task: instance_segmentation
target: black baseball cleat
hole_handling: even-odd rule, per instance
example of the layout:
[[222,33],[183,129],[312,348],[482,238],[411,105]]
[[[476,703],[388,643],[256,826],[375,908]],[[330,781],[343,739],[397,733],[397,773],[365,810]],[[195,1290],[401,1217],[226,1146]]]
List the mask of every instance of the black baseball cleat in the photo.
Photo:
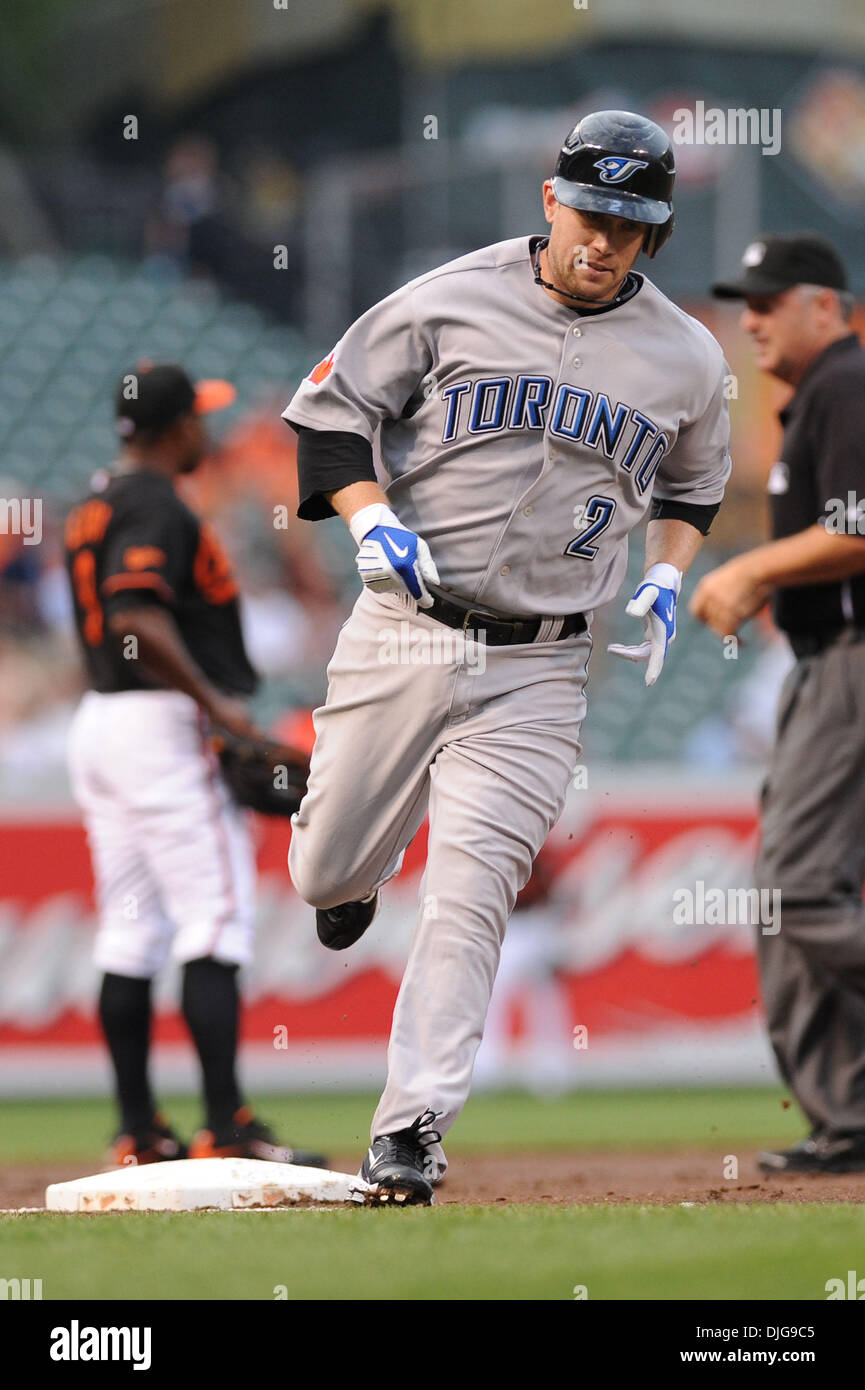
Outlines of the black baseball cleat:
[[821,1134],[813,1134],[787,1150],[762,1152],[758,1156],[758,1167],[766,1174],[783,1175],[787,1174],[798,1175],[840,1174],[859,1172],[865,1172],[865,1132],[856,1135],[831,1137]]
[[189,1151],[189,1159],[218,1158],[245,1158],[310,1167],[327,1168],[327,1160],[322,1154],[279,1144],[270,1128],[252,1114],[245,1105],[236,1112],[230,1125],[223,1131],[202,1130],[193,1138]]
[[338,905],[328,909],[316,909],[316,925],[318,938],[326,948],[336,951],[347,949],[356,943],[374,920],[380,905],[380,893],[376,890],[366,898]]
[[429,1127],[437,1117],[435,1112],[427,1110],[408,1127],[392,1134],[378,1136],[369,1148],[361,1166],[360,1177],[377,1190],[365,1198],[370,1205],[432,1205],[434,1200],[433,1187],[434,1179],[427,1175],[431,1165],[427,1147],[441,1141],[441,1135]]
[[105,1160],[108,1169],[130,1165],[144,1165],[158,1162],[182,1160],[188,1158],[188,1148],[178,1137],[164,1116],[157,1112],[152,1117],[148,1126],[140,1131],[122,1132],[115,1136]]

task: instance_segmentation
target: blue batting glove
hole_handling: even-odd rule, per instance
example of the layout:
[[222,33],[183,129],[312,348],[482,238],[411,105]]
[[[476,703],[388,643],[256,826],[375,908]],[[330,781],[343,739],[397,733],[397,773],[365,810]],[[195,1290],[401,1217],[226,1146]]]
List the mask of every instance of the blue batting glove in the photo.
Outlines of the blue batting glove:
[[644,684],[651,687],[656,682],[663,666],[669,647],[676,635],[676,607],[683,574],[675,567],[666,563],[659,563],[650,567],[625,610],[628,615],[643,618],[645,639],[641,644],[630,646],[618,644],[608,644],[608,651],[627,660],[648,663]]
[[430,607],[434,602],[424,583],[425,578],[435,583],[440,579],[426,542],[413,532],[400,526],[376,525],[364,536],[356,557],[358,572],[365,585],[375,591],[408,592],[422,609]]

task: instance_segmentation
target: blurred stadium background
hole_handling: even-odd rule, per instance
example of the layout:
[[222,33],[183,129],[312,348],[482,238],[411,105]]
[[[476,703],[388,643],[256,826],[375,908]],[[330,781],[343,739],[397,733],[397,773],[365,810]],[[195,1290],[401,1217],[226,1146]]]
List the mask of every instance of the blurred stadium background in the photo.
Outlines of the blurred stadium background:
[[[0,531],[0,1087],[7,1095],[105,1089],[108,1076],[93,1024],[91,873],[64,766],[65,733],[81,684],[60,552],[63,512],[113,456],[110,391],[138,357],[182,361],[194,374],[229,376],[239,400],[221,422],[212,458],[190,486],[193,500],[219,527],[241,573],[250,651],[266,678],[258,713],[269,725],[296,731],[325,692],[324,667],[357,586],[348,536],[340,522],[296,523],[293,436],[278,417],[296,386],[357,313],[413,275],[482,244],[544,228],[539,191],[566,131],[584,112],[606,106],[641,110],[671,129],[674,111],[695,106],[781,110],[781,147],[679,145],[675,238],[650,269],[654,280],[720,337],[735,375],[733,485],[695,574],[763,536],[765,480],[779,436],[774,415],[783,398],[755,373],[732,310],[709,301],[707,289],[760,230],[818,230],[846,256],[858,298],[865,298],[865,26],[856,0],[795,7],[784,0],[661,0],[650,7],[627,0],[324,0],[11,0],[0,14],[0,498],[42,503],[42,541]],[[677,926],[672,915],[676,887],[747,885],[758,787],[787,652],[765,621],[752,624],[734,660],[685,616],[662,682],[648,694],[634,668],[607,659],[606,644],[628,633],[619,602],[597,617],[584,751],[585,773],[550,844],[538,893],[517,918],[478,1075],[484,1085],[523,1083],[547,1091],[611,1083],[771,1081],[747,926]],[[324,958],[286,875],[284,830],[261,824],[260,951],[248,980],[247,1075],[267,1088],[375,1086],[383,1073],[384,1042],[412,920],[421,842],[390,892],[376,933],[345,960]],[[193,1064],[176,1011],[176,979],[166,978],[160,992],[159,1074],[173,1088],[194,1085]],[[274,527],[274,507],[287,507],[290,525]]]

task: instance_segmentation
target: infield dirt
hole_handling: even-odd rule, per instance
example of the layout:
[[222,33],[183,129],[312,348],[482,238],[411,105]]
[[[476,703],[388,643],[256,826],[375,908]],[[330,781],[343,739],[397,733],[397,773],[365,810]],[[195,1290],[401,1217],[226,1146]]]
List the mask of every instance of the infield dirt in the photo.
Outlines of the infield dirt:
[[[739,1178],[724,1178],[729,1156],[700,1150],[666,1151],[623,1152],[462,1154],[453,1159],[447,1179],[437,1191],[436,1204],[493,1205],[497,1203],[595,1204],[600,1203],[645,1205],[802,1202],[865,1202],[865,1173],[839,1176],[769,1178],[758,1172],[755,1154],[738,1155]],[[0,1165],[0,1210],[44,1207],[45,1188],[51,1183],[72,1179],[98,1170],[98,1164],[54,1163]],[[357,1154],[334,1157],[332,1166],[336,1171],[356,1172]]]

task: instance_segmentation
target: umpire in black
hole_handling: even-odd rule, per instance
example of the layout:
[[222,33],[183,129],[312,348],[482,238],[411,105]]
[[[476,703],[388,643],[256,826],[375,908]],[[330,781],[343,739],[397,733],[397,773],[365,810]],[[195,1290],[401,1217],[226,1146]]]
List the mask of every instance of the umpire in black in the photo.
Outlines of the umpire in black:
[[757,887],[780,890],[780,930],[757,927],[758,955],[770,1037],[781,1073],[811,1124],[811,1135],[790,1149],[760,1154],[760,1168],[771,1173],[835,1173],[865,1171],[865,670],[865,350],[849,324],[853,302],[843,264],[832,246],[816,236],[764,236],[746,249],[739,279],[712,287],[716,297],[744,300],[741,325],[753,341],[759,368],[795,388],[780,417],[784,432],[780,460],[772,466],[768,482],[773,540],[713,570],[696,586],[690,612],[720,635],[733,634],[770,599],[775,623],[787,636],[797,660],[781,693],[775,744],[763,793],[761,842],[756,873]]

